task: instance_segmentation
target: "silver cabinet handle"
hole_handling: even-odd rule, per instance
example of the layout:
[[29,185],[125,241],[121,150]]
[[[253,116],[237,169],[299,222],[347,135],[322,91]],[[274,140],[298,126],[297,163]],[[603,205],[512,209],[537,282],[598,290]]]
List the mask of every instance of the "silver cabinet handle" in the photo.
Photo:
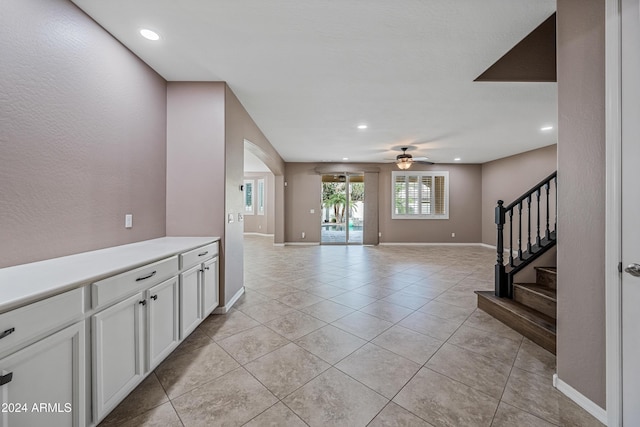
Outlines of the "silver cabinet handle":
[[627,266],[624,271],[635,277],[640,277],[640,264],[634,263]]
[[206,251],[197,255],[200,257],[204,256],[208,254],[208,251]]

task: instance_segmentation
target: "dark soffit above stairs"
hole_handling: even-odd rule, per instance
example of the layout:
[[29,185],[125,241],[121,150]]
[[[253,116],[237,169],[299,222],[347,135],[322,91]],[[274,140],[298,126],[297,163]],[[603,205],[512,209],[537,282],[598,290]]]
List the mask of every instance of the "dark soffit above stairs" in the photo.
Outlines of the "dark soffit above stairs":
[[557,82],[556,67],[556,13],[554,13],[478,77],[473,81],[498,82]]

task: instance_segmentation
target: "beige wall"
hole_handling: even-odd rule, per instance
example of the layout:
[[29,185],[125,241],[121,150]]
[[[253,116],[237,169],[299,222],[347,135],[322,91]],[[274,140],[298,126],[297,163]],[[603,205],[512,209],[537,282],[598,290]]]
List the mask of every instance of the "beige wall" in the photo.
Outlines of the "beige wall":
[[[3,2],[0,17],[0,213],[0,267],[4,267],[111,246],[165,236],[165,179],[166,85],[164,80],[72,4],[64,1],[8,0]],[[133,213],[133,229],[124,229],[124,215]]]
[[169,82],[167,88],[167,186],[167,236],[224,236],[225,211],[223,202],[224,198],[225,160],[224,132],[225,84],[217,82]]
[[[450,186],[450,220],[391,220],[391,172],[398,169],[394,164],[382,164],[368,165],[362,164],[363,169],[374,167],[380,170],[378,174],[378,220],[379,230],[382,234],[380,243],[424,243],[479,243],[481,238],[481,165],[435,165],[429,166],[415,165],[415,170],[449,170]],[[285,237],[287,242],[320,242],[321,176],[316,172],[315,167],[327,167],[322,163],[287,163],[285,178],[287,182],[285,202],[285,212],[286,216]],[[301,234],[304,230],[306,238],[302,239]],[[451,237],[452,232],[456,232],[456,238]],[[311,214],[309,209],[315,209],[315,213]],[[364,217],[365,225],[369,219]]]
[[558,310],[557,369],[559,378],[602,407],[606,406],[605,319],[605,286],[604,269],[605,217],[605,95],[604,43],[605,6],[602,0],[557,0],[558,32],[558,107],[559,112],[558,169],[559,184],[558,193]]
[[[557,145],[546,147],[489,162],[482,165],[482,243],[495,246],[496,242],[495,208],[498,200],[503,200],[506,206],[557,169]],[[552,209],[551,215],[555,215]]]
[[[252,215],[245,215],[244,220],[244,232],[247,233],[273,234],[275,226],[274,215],[275,211],[274,207],[275,197],[275,184],[274,175],[269,172],[245,172],[244,176],[244,180],[252,180],[254,183],[255,194],[256,212]],[[257,180],[264,179],[265,190],[264,197],[265,208],[264,214],[260,215],[257,212]]]
[[[381,165],[380,178],[379,217],[381,237],[381,243],[400,242],[457,243],[479,243],[481,239],[481,200],[482,182],[481,165],[452,164],[418,165],[412,166],[412,170],[418,170],[449,171],[449,220],[391,220],[391,172],[397,170],[395,164]],[[455,238],[451,237],[452,232],[456,234]]]

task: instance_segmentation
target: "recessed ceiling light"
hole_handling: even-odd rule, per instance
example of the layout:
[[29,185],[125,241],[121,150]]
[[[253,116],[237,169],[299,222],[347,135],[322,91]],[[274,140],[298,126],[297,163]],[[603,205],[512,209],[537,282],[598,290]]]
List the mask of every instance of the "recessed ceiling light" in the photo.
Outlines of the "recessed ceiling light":
[[363,130],[363,129],[367,129],[368,127],[369,126],[365,124],[361,124],[357,126],[357,128]]
[[553,126],[545,126],[540,129],[542,131],[549,131],[553,129]]
[[347,157],[343,157],[342,160],[345,161],[349,160],[349,158]]
[[453,159],[455,160],[453,161],[459,161],[462,159],[458,157]]
[[151,30],[147,29],[140,29],[140,34],[145,38],[149,40],[156,41],[160,39],[160,38],[159,34]]

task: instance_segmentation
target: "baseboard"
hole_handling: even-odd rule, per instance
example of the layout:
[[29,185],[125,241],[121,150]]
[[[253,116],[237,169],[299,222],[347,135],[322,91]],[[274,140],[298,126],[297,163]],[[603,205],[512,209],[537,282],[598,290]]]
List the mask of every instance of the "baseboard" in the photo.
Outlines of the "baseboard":
[[245,232],[242,234],[247,235],[255,236],[268,237],[274,237],[274,234],[261,233],[255,232]]
[[285,242],[284,245],[287,246],[311,246],[320,245],[320,243],[318,242]]
[[245,291],[244,285],[241,289],[236,292],[236,293],[226,305],[216,308],[213,312],[213,314],[225,314],[229,312],[229,311],[238,299],[242,296]]
[[481,243],[435,243],[413,242],[382,242],[378,245],[385,246],[481,246]]
[[[485,248],[491,249],[495,251],[498,248],[494,245],[491,245],[483,243],[480,243],[479,245]],[[512,251],[512,256],[517,257],[518,253],[517,249]],[[504,253],[507,254],[509,254],[509,250],[508,249],[504,249]]]
[[284,247],[285,245],[285,243],[273,243],[273,246],[280,247]]
[[553,379],[553,385],[562,393],[578,405],[605,425],[607,425],[607,414],[605,410],[576,390],[571,386],[558,378],[557,374],[554,374]]

